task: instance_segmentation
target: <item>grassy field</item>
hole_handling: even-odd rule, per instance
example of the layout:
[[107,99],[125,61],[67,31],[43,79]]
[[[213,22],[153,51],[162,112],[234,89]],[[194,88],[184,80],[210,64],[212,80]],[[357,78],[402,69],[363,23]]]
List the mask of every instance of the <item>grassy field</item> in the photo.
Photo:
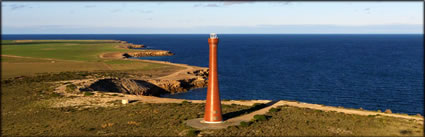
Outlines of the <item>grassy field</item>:
[[[134,103],[124,106],[105,108],[98,108],[82,109],[74,107],[58,108],[52,108],[39,102],[44,102],[47,100],[54,100],[63,97],[53,92],[55,85],[49,82],[61,80],[82,79],[92,75],[92,73],[83,73],[72,72],[64,74],[49,74],[32,77],[25,77],[2,81],[2,118],[1,122],[2,126],[2,135],[20,135],[24,136],[33,135],[52,135],[56,136],[63,135],[71,136],[94,135],[175,135],[180,134],[185,135],[185,131],[192,128],[185,126],[182,122],[190,118],[200,117],[203,114],[198,111],[203,109],[203,104],[193,104],[189,103],[177,104],[152,104]],[[224,107],[223,112],[230,112],[248,108],[245,106]],[[122,74],[115,72],[103,73],[103,75],[113,75],[119,77],[125,77],[129,74]]]
[[404,119],[389,117],[370,115],[372,116],[365,116],[332,112],[327,112],[305,108],[300,108],[288,106],[281,106],[276,109],[280,111],[273,112],[269,112],[266,114],[267,120],[253,122],[247,127],[232,127],[215,132],[214,135],[223,136],[336,136],[334,135],[343,136],[399,136],[403,135],[408,136],[419,136],[423,135],[423,124],[414,122]]
[[125,70],[148,71],[162,71],[165,73],[170,73],[183,68],[171,65],[161,64],[130,60],[115,60],[103,59],[99,57],[100,54],[108,52],[117,52],[134,51],[136,50],[116,48],[119,43],[108,40],[53,40],[55,41],[48,40],[26,41],[2,41],[2,55],[7,55],[2,57],[2,79],[6,79],[24,75],[33,75],[38,73],[72,71],[87,71],[110,70]]
[[[330,136],[337,135],[394,136],[398,135],[411,136],[418,136],[423,134],[423,124],[399,118],[379,116],[368,116],[352,115],[334,112],[327,112],[309,109],[286,106],[282,106],[273,111],[267,112],[264,119],[255,120],[245,125],[234,126],[218,130],[207,130],[199,131],[188,126],[183,123],[186,120],[196,118],[203,117],[204,104],[185,103],[175,104],[148,104],[136,102],[126,105],[120,105],[119,102],[110,102],[117,104],[115,107],[100,107],[94,108],[74,107],[52,108],[44,103],[48,100],[67,99],[52,92],[55,85],[49,82],[61,80],[80,79],[93,75],[90,73],[73,73],[59,74],[55,75],[49,74],[33,77],[27,77],[2,81],[2,134],[15,136],[18,135],[26,136],[30,135],[45,136],[63,136],[101,135],[162,136],[193,135],[200,134],[208,136],[281,136],[289,135],[296,136],[302,135],[305,136]],[[251,106],[228,105],[222,105],[224,115],[246,111],[251,109]],[[120,74],[116,72],[111,72],[103,75],[112,75],[124,77],[128,74]]]
[[120,43],[115,43],[108,41],[104,41],[100,40],[96,41],[85,41],[79,40],[73,41],[66,40],[62,41],[40,41],[18,42],[6,42],[2,43],[2,55],[13,55],[26,57],[58,59],[65,60],[84,61],[88,61],[93,62],[101,60],[98,56],[102,53],[108,52],[131,51],[130,49],[126,49],[114,48]]

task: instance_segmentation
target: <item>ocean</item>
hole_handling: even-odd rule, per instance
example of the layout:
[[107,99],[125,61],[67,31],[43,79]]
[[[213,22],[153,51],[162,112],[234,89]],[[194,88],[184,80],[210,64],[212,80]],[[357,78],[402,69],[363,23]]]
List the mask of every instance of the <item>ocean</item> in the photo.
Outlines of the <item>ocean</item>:
[[[256,99],[279,100],[293,100],[303,102],[333,106],[342,106],[348,108],[362,108],[368,110],[379,110],[391,109],[393,113],[419,114],[424,115],[424,58],[423,35],[408,34],[398,35],[389,34],[383,35],[371,34],[258,34],[219,34],[218,59],[219,86],[221,99],[243,100]],[[144,44],[150,49],[168,50],[176,54],[174,56],[160,57],[142,57],[142,59],[160,60],[199,66],[208,67],[208,34],[112,34],[98,35],[74,34],[72,35],[2,35],[2,40],[33,39],[110,39],[127,41],[136,44]],[[183,93],[168,95],[163,97],[201,100],[206,98],[206,88],[202,88]]]

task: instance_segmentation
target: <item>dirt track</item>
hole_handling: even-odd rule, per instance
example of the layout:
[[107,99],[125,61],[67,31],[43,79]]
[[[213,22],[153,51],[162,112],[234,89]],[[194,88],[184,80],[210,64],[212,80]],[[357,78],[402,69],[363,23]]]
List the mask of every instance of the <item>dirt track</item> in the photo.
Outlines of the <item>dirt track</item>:
[[191,66],[186,64],[180,64],[163,61],[147,60],[136,59],[132,59],[124,58],[122,52],[117,52],[113,53],[106,53],[102,54],[99,56],[100,58],[109,59],[122,59],[138,61],[153,63],[163,64],[170,65],[186,68],[173,73],[166,76],[158,77],[153,79],[165,79],[170,80],[181,79],[187,77],[187,72],[193,72],[194,70],[203,69],[208,69],[204,67]]

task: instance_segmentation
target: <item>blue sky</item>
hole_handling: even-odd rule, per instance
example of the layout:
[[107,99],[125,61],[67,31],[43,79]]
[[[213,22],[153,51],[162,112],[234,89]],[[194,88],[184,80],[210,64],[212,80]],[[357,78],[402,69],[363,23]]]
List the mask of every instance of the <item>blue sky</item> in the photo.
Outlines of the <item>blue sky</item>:
[[205,34],[211,32],[237,34],[261,34],[265,33],[274,34],[341,34],[388,34],[423,34],[423,2],[283,2],[190,2],[185,2],[2,2],[2,34],[189,34],[198,33]]

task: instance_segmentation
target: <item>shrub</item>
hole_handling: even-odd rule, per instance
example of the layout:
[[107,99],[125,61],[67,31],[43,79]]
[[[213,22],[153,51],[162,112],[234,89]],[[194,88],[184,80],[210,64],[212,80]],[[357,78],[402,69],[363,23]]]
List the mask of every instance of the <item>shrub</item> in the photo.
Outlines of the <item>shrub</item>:
[[240,121],[240,126],[243,127],[247,127],[253,122],[248,122],[242,121],[241,123]]
[[196,135],[200,133],[200,131],[199,130],[188,130],[186,136],[198,136]]
[[191,103],[191,102],[185,100],[181,102],[183,103],[181,104],[187,104]]
[[264,103],[254,103],[252,106],[254,107],[259,106]]
[[385,113],[390,113],[391,115],[392,111],[389,109],[387,109],[386,108]]
[[276,108],[272,108],[268,111],[271,112],[276,112],[280,110]]
[[53,93],[49,95],[52,97],[60,97],[62,96],[58,93]]
[[409,130],[401,130],[400,133],[404,135],[405,134],[412,134],[413,132]]
[[254,103],[252,107],[255,108],[261,108],[266,106],[266,104],[262,103]]
[[264,115],[254,115],[254,120],[259,121],[263,121],[267,120],[266,116]]
[[92,131],[96,130],[96,128],[89,128],[88,131]]
[[73,84],[68,84],[70,85],[67,85],[65,90],[68,92],[74,92],[77,88],[77,86]]
[[84,96],[89,96],[94,95],[94,93],[88,92],[84,92]]

